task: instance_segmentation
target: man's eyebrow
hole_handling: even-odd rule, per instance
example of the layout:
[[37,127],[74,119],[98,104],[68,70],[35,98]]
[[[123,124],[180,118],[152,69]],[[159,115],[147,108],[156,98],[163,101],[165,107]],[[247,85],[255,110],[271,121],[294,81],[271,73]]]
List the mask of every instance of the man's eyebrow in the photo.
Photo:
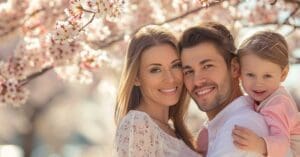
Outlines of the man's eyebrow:
[[[211,59],[205,59],[201,61],[200,60],[199,64],[202,65],[208,62],[213,62],[213,60]],[[183,69],[191,69],[191,66],[187,65],[183,65]]]
[[205,59],[201,61],[198,63],[202,65],[208,62],[213,62],[213,60],[209,59]]

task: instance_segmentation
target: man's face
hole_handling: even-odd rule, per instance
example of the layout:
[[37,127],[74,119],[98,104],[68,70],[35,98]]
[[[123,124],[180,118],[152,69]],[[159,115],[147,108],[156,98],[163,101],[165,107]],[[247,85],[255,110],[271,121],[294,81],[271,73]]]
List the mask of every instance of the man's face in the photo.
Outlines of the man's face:
[[231,73],[228,69],[224,59],[218,52],[218,50],[212,43],[207,42],[201,43],[191,48],[183,49],[181,59],[182,59],[184,78],[184,82],[187,89],[191,96],[197,104],[200,109],[201,110],[207,113],[208,116],[213,118],[218,112],[222,110],[225,104],[224,103],[229,97],[232,91]]

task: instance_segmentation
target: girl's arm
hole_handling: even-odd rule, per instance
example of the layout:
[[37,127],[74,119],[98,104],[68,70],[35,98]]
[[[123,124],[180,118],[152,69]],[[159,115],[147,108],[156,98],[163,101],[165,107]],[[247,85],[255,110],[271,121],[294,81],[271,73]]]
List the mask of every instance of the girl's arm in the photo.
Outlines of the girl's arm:
[[267,156],[272,157],[281,157],[286,155],[288,151],[289,145],[289,140],[290,136],[289,129],[293,123],[292,114],[295,112],[291,106],[290,101],[284,96],[278,96],[275,98],[259,112],[264,116],[265,120],[268,125],[269,129],[269,136],[265,137],[259,137],[250,130],[245,128],[238,127],[235,129],[233,131],[234,142],[236,146],[242,149],[260,152],[262,154],[265,152]]
[[267,145],[264,139],[255,134],[253,131],[247,128],[236,125],[235,126],[232,133],[234,145],[241,149],[248,151],[252,151],[256,152],[265,156],[267,155]]

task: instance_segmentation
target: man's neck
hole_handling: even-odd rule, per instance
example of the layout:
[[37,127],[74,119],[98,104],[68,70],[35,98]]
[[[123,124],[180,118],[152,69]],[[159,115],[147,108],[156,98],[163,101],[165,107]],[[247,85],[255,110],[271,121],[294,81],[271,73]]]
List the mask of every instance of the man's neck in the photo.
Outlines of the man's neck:
[[206,113],[209,120],[211,120],[220,112],[227,106],[237,98],[243,95],[243,94],[238,84],[234,83],[235,84],[237,85],[233,88],[233,89],[230,95],[220,106],[220,107],[215,110]]

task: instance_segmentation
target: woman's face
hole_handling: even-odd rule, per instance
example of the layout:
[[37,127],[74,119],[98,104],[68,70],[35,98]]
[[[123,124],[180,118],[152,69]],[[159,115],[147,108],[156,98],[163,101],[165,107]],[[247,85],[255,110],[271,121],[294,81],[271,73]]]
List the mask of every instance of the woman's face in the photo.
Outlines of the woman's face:
[[148,105],[156,105],[171,106],[176,104],[179,100],[181,93],[183,84],[182,65],[177,53],[174,48],[167,44],[161,44],[163,45],[154,46],[144,51],[141,57],[140,67],[138,73],[135,84],[139,86],[141,90],[142,96],[142,101]]

